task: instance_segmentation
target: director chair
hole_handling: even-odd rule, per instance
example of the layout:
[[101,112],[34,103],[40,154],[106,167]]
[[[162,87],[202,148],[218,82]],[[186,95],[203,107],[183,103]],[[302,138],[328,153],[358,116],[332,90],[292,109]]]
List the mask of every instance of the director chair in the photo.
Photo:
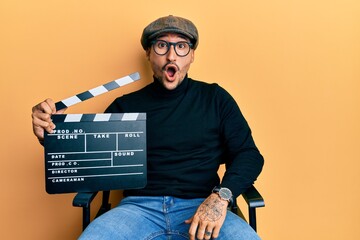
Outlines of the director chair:
[[[248,207],[248,220],[249,224],[255,231],[257,230],[256,217],[256,208],[265,206],[264,200],[263,198],[254,186],[250,186],[242,195],[246,202]],[[73,206],[78,207],[83,207],[83,231],[87,227],[90,222],[90,208],[92,200],[94,199],[98,192],[94,192],[90,193],[77,193],[73,200]],[[101,215],[107,211],[111,209],[111,205],[109,202],[110,191],[102,191],[102,203],[97,213],[96,217]],[[235,200],[235,204],[232,206],[231,211],[244,219],[245,218],[241,211],[238,207]]]

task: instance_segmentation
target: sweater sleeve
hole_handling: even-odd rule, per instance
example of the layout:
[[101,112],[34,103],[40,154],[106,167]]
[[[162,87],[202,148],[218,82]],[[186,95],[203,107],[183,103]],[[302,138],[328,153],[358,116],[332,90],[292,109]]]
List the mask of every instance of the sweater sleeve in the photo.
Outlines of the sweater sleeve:
[[121,98],[118,98],[116,99],[106,108],[105,113],[122,113],[123,111],[122,107],[121,106]]
[[242,114],[237,104],[230,94],[220,87],[217,93],[220,119],[220,128],[222,140],[225,147],[225,157],[226,171],[222,180],[221,186],[229,188],[235,197],[237,197],[253,184],[262,170],[264,160],[254,142],[249,125]]

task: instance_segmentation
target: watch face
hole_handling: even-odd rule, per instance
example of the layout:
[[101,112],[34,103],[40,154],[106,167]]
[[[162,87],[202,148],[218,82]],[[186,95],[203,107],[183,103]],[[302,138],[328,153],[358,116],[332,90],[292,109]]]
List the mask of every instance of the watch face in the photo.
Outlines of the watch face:
[[232,196],[232,191],[231,193],[230,189],[226,188],[221,188],[219,191],[219,195],[222,199],[226,200],[230,200]]

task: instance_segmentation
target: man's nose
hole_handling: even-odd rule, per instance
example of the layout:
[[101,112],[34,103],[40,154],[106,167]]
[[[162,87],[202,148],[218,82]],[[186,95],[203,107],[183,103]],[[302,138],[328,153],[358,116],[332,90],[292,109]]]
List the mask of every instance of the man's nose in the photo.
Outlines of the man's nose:
[[170,48],[168,52],[167,57],[169,61],[176,61],[177,54],[176,54],[175,50],[175,46],[171,45],[170,44]]

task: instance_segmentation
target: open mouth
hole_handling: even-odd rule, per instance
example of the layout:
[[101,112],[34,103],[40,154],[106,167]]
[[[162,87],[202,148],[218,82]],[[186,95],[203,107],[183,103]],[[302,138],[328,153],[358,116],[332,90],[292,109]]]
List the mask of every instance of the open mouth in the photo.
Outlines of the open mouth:
[[173,67],[168,67],[166,70],[167,74],[171,77],[173,77],[175,75],[176,71],[177,70]]
[[168,77],[173,78],[178,70],[178,67],[175,65],[171,64],[171,65],[169,64],[164,67],[164,71],[165,71]]

